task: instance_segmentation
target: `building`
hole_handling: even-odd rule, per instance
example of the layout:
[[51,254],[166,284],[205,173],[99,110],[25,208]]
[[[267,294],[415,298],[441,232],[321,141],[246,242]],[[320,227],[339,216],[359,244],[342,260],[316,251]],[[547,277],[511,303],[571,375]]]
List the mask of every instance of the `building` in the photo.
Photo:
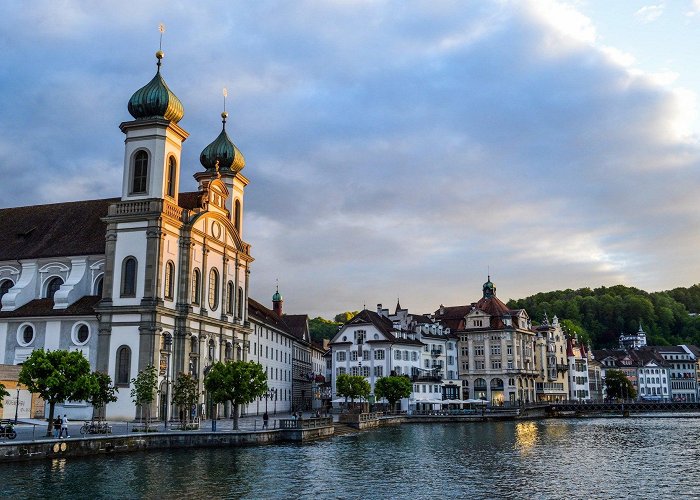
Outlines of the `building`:
[[636,333],[627,335],[623,333],[619,338],[619,343],[620,349],[636,349],[644,347],[647,345],[646,333],[643,329],[640,320],[639,329]]
[[696,360],[694,355],[690,349],[687,349],[683,346],[655,346],[655,351],[660,354],[669,366],[671,386],[670,390],[672,401],[689,402],[693,402],[697,401],[697,377]]
[[602,349],[593,351],[593,357],[600,365],[603,382],[605,381],[607,371],[612,369],[622,371],[630,381],[637,392],[637,398],[641,400],[669,400],[671,396],[670,375],[670,368],[664,357],[660,355],[656,348],[647,346],[643,348],[626,350],[622,349]]
[[[418,338],[415,331],[395,328],[394,323],[385,315],[364,309],[344,325],[340,329],[330,342],[332,365],[332,393],[334,398],[338,398],[336,383],[338,376],[342,374],[360,375],[368,379],[373,393],[376,381],[382,377],[392,375],[405,375],[409,377],[418,377],[421,372],[421,362],[424,345]],[[442,398],[442,393],[438,383],[432,383],[429,388],[432,399]],[[409,410],[409,399],[401,400],[401,409]],[[411,398],[416,399],[416,393]]]
[[[0,363],[18,365],[36,348],[78,350],[84,354],[94,368],[109,374],[119,389],[117,402],[107,405],[106,417],[131,419],[139,414],[130,398],[131,379],[150,364],[158,368],[159,400],[152,405],[151,415],[163,418],[173,413],[169,386],[176,374],[184,372],[194,375],[203,391],[203,377],[213,362],[246,358],[251,331],[247,304],[251,262],[250,245],[243,240],[244,191],[249,182],[242,173],[246,161],[226,132],[227,113],[222,113],[222,131],[200,154],[201,169],[180,165],[182,147],[189,134],[178,124],[185,113],[181,102],[168,87],[161,74],[162,52],[158,51],[156,75],[130,98],[127,108],[133,119],[119,125],[126,138],[121,193],[117,198],[4,209],[0,210]],[[180,193],[180,176],[186,171],[193,172],[199,188],[196,192]],[[85,404],[60,408],[74,418],[90,417],[92,410]],[[201,401],[208,409],[206,393]]]
[[536,333],[536,353],[535,364],[538,375],[536,383],[536,401],[550,402],[555,401],[562,401],[570,398],[569,389],[569,379],[566,372],[570,370],[570,364],[567,357],[567,339],[556,315],[550,322],[546,314],[544,320],[534,329]]
[[567,339],[568,380],[569,382],[569,399],[579,401],[590,400],[589,371],[587,351],[584,343],[579,341],[576,337]]
[[459,377],[462,382],[462,399],[483,399],[494,405],[513,404],[520,402],[531,402],[536,400],[535,384],[539,375],[536,365],[537,337],[526,310],[512,310],[496,296],[496,287],[489,278],[483,286],[482,299],[468,306],[440,307],[435,314],[435,320],[451,328],[458,338],[459,366]]

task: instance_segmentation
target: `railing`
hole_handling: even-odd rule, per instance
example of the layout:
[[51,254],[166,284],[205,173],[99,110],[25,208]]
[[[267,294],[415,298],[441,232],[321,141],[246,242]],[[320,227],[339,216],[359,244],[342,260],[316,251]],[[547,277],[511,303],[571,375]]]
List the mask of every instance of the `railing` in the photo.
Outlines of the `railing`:
[[432,350],[431,351],[431,356],[434,357],[438,357],[442,355],[443,351],[442,350],[438,350],[434,349]]
[[364,422],[376,420],[384,416],[384,412],[372,412],[370,413],[363,413],[359,415],[359,420],[360,422]]
[[166,200],[164,206],[164,213],[168,216],[178,220],[182,220],[183,208],[180,207]]
[[298,419],[279,419],[279,425],[280,429],[311,429],[330,426],[333,426],[333,417],[318,417],[320,418]]
[[159,212],[161,203],[160,200],[136,200],[134,201],[119,202],[109,207],[109,216],[130,215],[140,215],[152,212]]

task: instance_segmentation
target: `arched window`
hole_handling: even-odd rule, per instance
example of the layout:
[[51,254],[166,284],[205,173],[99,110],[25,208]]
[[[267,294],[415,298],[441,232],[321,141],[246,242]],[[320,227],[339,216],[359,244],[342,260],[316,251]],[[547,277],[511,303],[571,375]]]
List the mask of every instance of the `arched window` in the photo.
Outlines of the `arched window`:
[[243,291],[242,287],[239,287],[238,292],[238,299],[237,303],[238,307],[237,308],[238,318],[242,318],[243,316]]
[[1,305],[2,298],[14,285],[14,284],[11,280],[7,279],[0,282],[0,303]]
[[208,358],[213,361],[215,354],[215,343],[213,339],[210,339],[208,345]]
[[200,304],[201,276],[199,269],[194,269],[192,277],[192,284],[191,299],[192,303],[198,305]]
[[131,351],[129,347],[125,345],[122,346],[117,349],[115,383],[124,386],[124,385],[128,386],[130,382],[131,355]]
[[198,340],[196,336],[192,336],[190,341],[191,345],[190,347],[191,349],[191,354],[198,354],[199,350]]
[[176,181],[176,171],[177,167],[175,158],[172,156],[170,156],[168,162],[167,182],[166,189],[166,194],[171,197],[175,197]]
[[225,351],[225,356],[226,360],[230,360],[232,357],[232,345],[229,341],[228,343],[227,341]]
[[174,265],[172,261],[167,261],[165,268],[164,291],[165,298],[172,300],[174,295]]
[[237,198],[235,201],[234,208],[234,223],[236,230],[240,232],[241,212],[241,206],[240,202]]
[[128,257],[124,259],[122,267],[122,278],[121,295],[124,297],[131,297],[135,296],[136,292],[137,260],[133,257]]
[[211,310],[215,310],[218,306],[219,294],[219,276],[218,271],[214,268],[210,269],[209,282],[209,291],[208,298],[209,306]]
[[226,303],[226,314],[233,314],[233,310],[234,290],[234,286],[232,281],[227,282]]
[[132,193],[145,193],[147,190],[148,164],[148,153],[142,150],[136,153],[134,157],[134,163],[132,185]]
[[97,296],[102,297],[103,291],[103,280],[104,276],[103,275],[99,277],[95,283],[95,293],[93,293]]
[[64,281],[59,277],[54,277],[49,280],[47,285],[46,292],[46,298],[54,299],[55,294],[60,288]]

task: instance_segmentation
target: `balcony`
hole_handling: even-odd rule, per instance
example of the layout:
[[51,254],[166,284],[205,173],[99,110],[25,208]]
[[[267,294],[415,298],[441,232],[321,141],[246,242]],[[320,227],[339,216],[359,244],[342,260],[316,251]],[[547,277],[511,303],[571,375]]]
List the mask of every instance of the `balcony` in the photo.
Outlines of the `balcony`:
[[556,370],[561,372],[565,372],[569,370],[569,366],[565,364],[556,364]]
[[433,349],[429,352],[431,352],[431,356],[434,358],[436,358],[442,355],[443,353],[443,351],[438,349]]
[[427,375],[415,375],[411,376],[411,382],[429,382],[438,383],[442,382],[443,378],[441,373],[439,374]]

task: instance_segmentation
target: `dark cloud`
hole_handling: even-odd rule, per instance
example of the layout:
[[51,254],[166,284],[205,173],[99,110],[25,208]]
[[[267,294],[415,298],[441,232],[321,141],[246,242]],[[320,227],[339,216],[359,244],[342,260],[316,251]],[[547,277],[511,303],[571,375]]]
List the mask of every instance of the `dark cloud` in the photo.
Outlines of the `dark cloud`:
[[[124,147],[118,123],[129,118],[125,102],[155,72],[156,24],[166,22],[164,77],[185,105],[183,125],[191,134],[183,150],[183,175],[199,170],[198,153],[218,134],[222,87],[229,87],[230,133],[247,158],[246,236],[256,256],[252,292],[266,303],[279,277],[288,310],[327,314],[396,300],[420,312],[477,299],[489,265],[503,299],[542,290],[619,283],[657,290],[698,281],[697,228],[698,147],[676,131],[688,104],[682,93],[657,85],[652,77],[632,71],[587,38],[585,21],[568,30],[535,2],[272,2],[142,3],[137,20],[127,5],[46,1],[31,9],[18,3],[8,7],[0,25],[0,87],[0,197],[4,206],[117,195]],[[186,176],[184,189],[194,189],[194,181]]]

